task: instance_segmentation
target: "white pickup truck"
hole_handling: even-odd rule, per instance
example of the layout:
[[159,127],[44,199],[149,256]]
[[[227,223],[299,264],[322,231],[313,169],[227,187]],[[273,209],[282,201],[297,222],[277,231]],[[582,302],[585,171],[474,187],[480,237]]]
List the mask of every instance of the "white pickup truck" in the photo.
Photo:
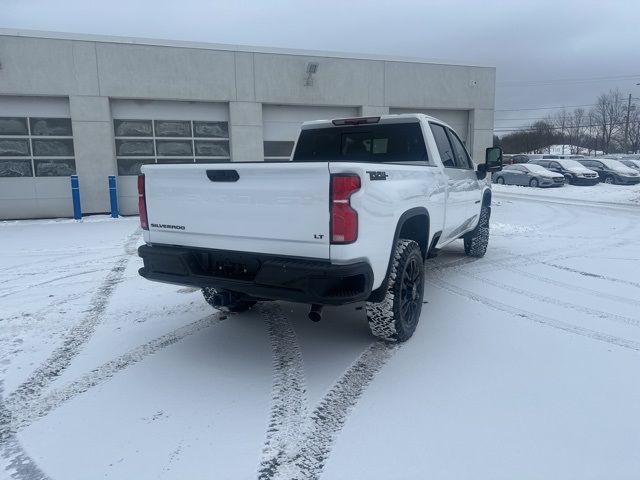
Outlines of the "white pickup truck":
[[304,122],[290,161],[159,165],[144,165],[138,182],[140,217],[146,244],[138,248],[145,265],[138,273],[149,280],[201,287],[206,300],[215,307],[235,311],[246,310],[261,300],[284,300],[311,304],[310,319],[320,320],[322,306],[365,302],[370,329],[375,336],[390,341],[406,341],[416,329],[423,302],[423,262],[446,244],[462,237],[467,255],[484,256],[488,243],[491,193],[486,174],[502,169],[502,151],[498,148],[487,149],[485,162],[475,167],[463,143],[449,125],[423,114],[404,114]]

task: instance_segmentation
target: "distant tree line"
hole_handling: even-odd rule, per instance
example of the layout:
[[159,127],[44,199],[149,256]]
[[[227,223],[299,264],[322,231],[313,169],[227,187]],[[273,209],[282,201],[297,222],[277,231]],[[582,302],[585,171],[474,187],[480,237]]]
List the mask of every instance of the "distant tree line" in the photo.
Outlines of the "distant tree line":
[[518,153],[527,152],[544,153],[550,145],[571,145],[565,153],[577,153],[577,147],[591,151],[602,151],[606,153],[640,153],[640,109],[638,104],[633,102],[629,105],[628,99],[617,89],[600,95],[592,108],[588,111],[582,108],[576,108],[571,111],[564,108],[542,120],[537,121],[529,126],[499,137],[494,135],[494,145],[500,145],[506,153]]

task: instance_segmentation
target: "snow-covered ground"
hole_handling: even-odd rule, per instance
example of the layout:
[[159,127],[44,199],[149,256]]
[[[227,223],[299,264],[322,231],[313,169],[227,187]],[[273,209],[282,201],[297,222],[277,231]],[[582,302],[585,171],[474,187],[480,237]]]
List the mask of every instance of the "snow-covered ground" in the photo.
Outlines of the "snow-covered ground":
[[422,320],[412,340],[398,347],[376,342],[370,337],[363,311],[356,306],[329,308],[318,325],[308,321],[304,304],[267,303],[245,314],[221,315],[209,307],[195,289],[152,283],[139,277],[135,246],[141,241],[136,219],[93,218],[83,221],[0,222],[0,478],[37,479],[271,479],[282,478],[363,479],[632,479],[640,473],[640,221],[637,187],[598,186],[547,190],[500,186],[495,189],[490,247],[484,259],[467,259],[458,241],[427,262],[427,287]]

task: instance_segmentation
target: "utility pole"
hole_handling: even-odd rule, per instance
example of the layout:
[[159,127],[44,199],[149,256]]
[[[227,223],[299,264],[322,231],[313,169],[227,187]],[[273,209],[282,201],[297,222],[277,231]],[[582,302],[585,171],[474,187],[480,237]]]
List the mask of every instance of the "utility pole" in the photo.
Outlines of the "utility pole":
[[628,147],[628,137],[630,118],[631,102],[632,98],[632,94],[630,93],[629,92],[628,99],[628,103],[626,121],[624,140],[624,147],[625,149],[624,154],[628,153],[629,148]]

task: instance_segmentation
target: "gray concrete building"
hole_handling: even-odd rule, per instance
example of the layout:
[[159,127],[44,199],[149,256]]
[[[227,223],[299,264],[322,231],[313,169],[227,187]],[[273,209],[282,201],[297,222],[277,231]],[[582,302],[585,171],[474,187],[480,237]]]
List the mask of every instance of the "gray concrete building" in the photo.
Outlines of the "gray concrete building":
[[0,219],[35,218],[73,216],[69,175],[79,175],[83,214],[109,212],[108,175],[117,175],[120,213],[137,213],[136,176],[142,163],[279,160],[289,157],[301,121],[393,113],[419,112],[431,114],[451,124],[465,141],[476,162],[483,161],[485,148],[491,145],[494,114],[495,71],[493,67],[437,63],[423,60],[292,50],[0,29]]

